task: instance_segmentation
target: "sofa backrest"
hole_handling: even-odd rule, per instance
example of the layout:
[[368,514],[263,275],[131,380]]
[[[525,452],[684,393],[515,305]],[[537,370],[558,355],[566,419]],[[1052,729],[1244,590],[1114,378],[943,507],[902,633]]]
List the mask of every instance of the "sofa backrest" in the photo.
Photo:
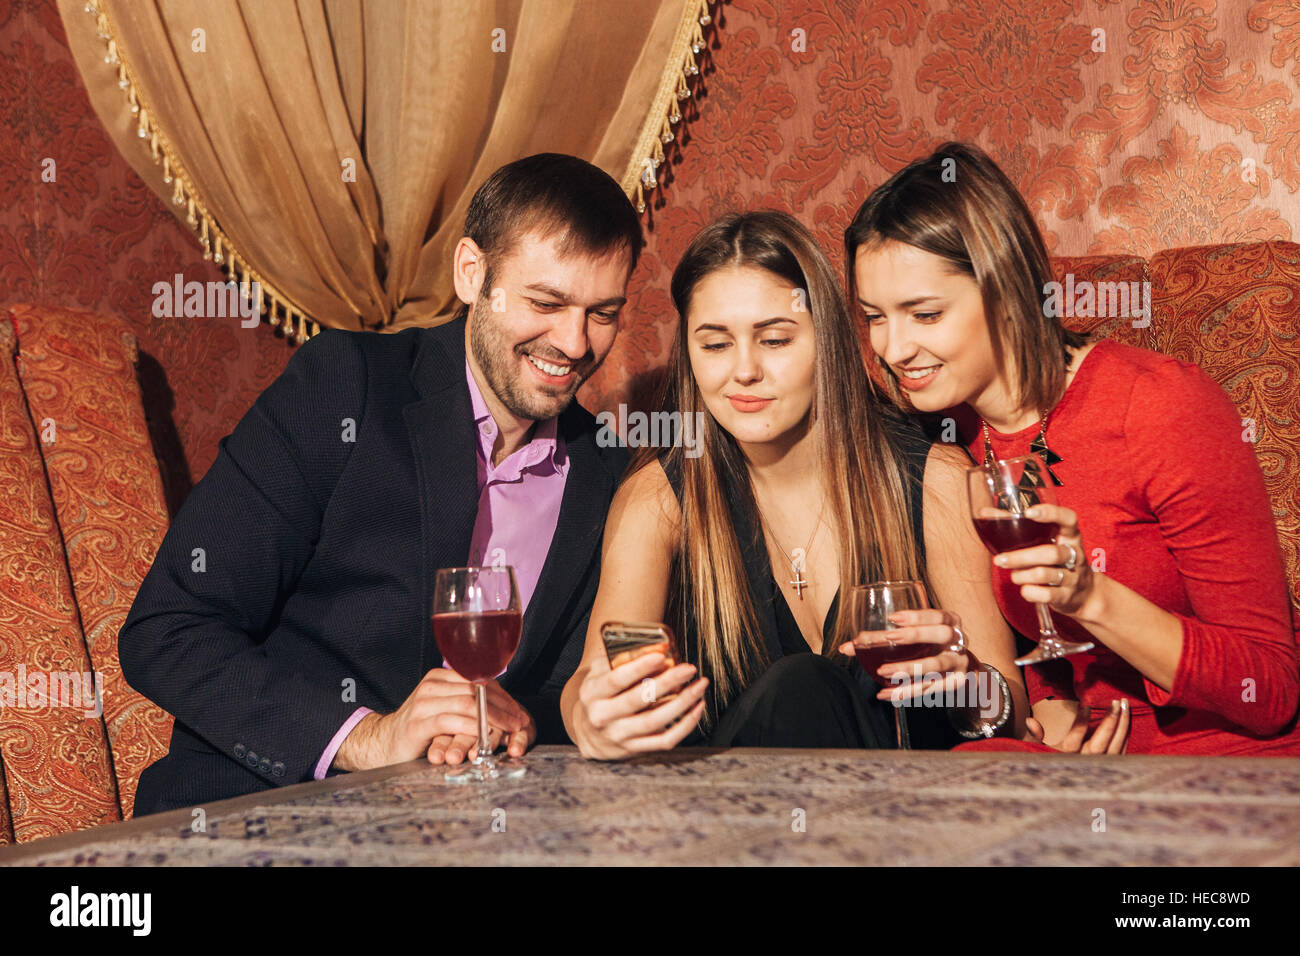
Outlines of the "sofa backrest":
[[131,816],[139,773],[167,752],[172,718],[125,683],[117,659],[117,635],[169,523],[157,465],[148,434],[136,374],[136,342],[126,323],[117,317],[43,307],[15,306],[2,324],[12,345],[0,358],[5,422],[12,424],[12,448],[3,450],[11,468],[24,467],[21,522],[32,543],[0,539],[0,562],[29,554],[33,589],[27,600],[28,623],[0,632],[7,651],[0,670],[25,662],[27,671],[89,672],[102,682],[102,716],[89,718],[77,708],[54,707],[11,714],[44,742],[0,737],[0,757],[5,763],[14,838],[20,842]]
[[[122,818],[103,720],[87,715],[82,683],[92,667],[79,622],[62,536],[50,496],[37,432],[29,415],[13,354],[13,326],[4,322],[6,347],[0,355],[0,484],[5,488],[0,517],[0,586],[4,592],[3,616],[0,620],[0,758],[3,762],[10,811],[11,839],[25,842]],[[64,679],[78,683],[69,688]]]

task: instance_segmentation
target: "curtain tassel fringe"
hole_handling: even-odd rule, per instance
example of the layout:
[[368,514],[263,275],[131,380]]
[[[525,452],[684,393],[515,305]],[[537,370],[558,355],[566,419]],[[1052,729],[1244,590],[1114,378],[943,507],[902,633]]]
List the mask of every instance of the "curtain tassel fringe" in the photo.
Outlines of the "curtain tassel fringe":
[[640,171],[633,186],[637,211],[643,215],[646,209],[645,196],[660,185],[656,172],[665,161],[664,147],[674,141],[676,137],[673,127],[682,121],[682,114],[678,104],[690,98],[692,94],[688,79],[700,73],[695,57],[707,47],[702,28],[711,24],[710,0],[697,0],[690,25],[683,24],[682,31],[689,30],[688,44],[684,45],[675,75],[675,95],[669,98],[666,115],[661,118],[656,135],[645,146],[639,161]]
[[[163,183],[172,186],[172,204],[186,206],[186,222],[197,231],[204,258],[224,267],[229,281],[237,284],[244,296],[251,296],[252,282],[259,284],[258,309],[267,313],[271,325],[281,327],[286,337],[300,344],[320,332],[321,326],[291,304],[281,293],[263,281],[235,251],[216,220],[208,211],[190,186],[183,167],[173,152],[164,132],[155,125],[127,64],[121,57],[107,12],[100,7],[101,0],[86,0],[83,10],[95,18],[97,35],[105,42],[105,63],[117,66],[118,85],[124,91],[131,114],[135,119],[138,138],[147,141],[153,162],[161,165]],[[283,321],[279,313],[282,304],[284,312]]]

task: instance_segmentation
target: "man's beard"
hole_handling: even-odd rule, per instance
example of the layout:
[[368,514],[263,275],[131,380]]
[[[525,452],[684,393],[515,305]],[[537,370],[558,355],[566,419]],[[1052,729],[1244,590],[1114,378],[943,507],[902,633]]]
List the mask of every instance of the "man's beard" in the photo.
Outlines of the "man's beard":
[[[534,348],[532,342],[515,347],[507,345],[507,338],[491,311],[488,298],[481,295],[476,303],[470,329],[470,344],[472,352],[491,389],[510,412],[519,418],[540,421],[556,416],[568,406],[582,385],[600,366],[590,350],[576,362],[552,349],[541,346]],[[528,361],[522,356],[525,350],[544,361],[573,366],[574,381],[564,392],[541,396],[526,387],[520,380],[524,373],[519,366],[519,361]]]

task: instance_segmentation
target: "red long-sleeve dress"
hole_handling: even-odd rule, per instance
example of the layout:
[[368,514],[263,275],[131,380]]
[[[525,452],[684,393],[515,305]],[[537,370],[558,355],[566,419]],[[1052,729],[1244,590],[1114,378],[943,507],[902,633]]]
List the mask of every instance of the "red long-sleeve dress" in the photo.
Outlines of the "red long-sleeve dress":
[[[1053,613],[1058,632],[1067,639],[1097,641],[1095,650],[1024,669],[1031,702],[1052,697],[1075,699],[1093,709],[1094,727],[1114,699],[1127,696],[1133,713],[1127,752],[1157,754],[1300,755],[1300,730],[1295,723],[1300,696],[1300,666],[1281,556],[1267,493],[1246,426],[1225,391],[1196,365],[1103,339],[1086,355],[1069,387],[1047,419],[1046,445],[1063,460],[1052,468],[1063,484],[1056,489],[1060,503],[1076,512],[1085,551],[1079,558],[1181,619],[1184,644],[1171,690],[1162,690],[1068,616]],[[1006,570],[992,568],[998,605],[1015,630],[1036,640],[1036,614]],[[1028,453],[1040,426],[1036,424],[1013,434],[989,433],[996,457],[1007,458]],[[998,749],[1042,748],[999,738],[962,746]],[[969,447],[975,462],[984,460],[984,437],[977,429]]]

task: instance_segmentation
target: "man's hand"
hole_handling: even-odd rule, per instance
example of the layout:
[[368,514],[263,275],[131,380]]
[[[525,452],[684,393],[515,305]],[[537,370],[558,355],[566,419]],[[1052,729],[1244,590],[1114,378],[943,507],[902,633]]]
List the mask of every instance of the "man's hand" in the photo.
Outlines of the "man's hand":
[[[433,764],[445,763],[452,766],[477,753],[478,740],[477,731],[473,734],[443,734],[434,739],[428,750],[428,758]],[[531,716],[524,708],[518,707],[527,719],[526,726],[520,731],[507,733],[489,724],[489,748],[494,751],[504,741],[508,748],[507,752],[510,757],[521,757],[536,741],[537,731]],[[490,702],[495,690],[509,700],[509,695],[493,680],[486,683]]]
[[[427,753],[432,761],[434,740],[445,736],[477,739],[477,700],[474,685],[450,669],[437,668],[428,672],[397,711],[387,715],[369,714],[362,718],[345,739],[335,757],[333,767],[346,771],[366,770],[412,760]],[[535,737],[535,730],[531,730],[531,738],[525,730],[532,727],[531,716],[492,680],[487,685],[487,718],[490,730],[518,735],[519,742],[525,746]]]

